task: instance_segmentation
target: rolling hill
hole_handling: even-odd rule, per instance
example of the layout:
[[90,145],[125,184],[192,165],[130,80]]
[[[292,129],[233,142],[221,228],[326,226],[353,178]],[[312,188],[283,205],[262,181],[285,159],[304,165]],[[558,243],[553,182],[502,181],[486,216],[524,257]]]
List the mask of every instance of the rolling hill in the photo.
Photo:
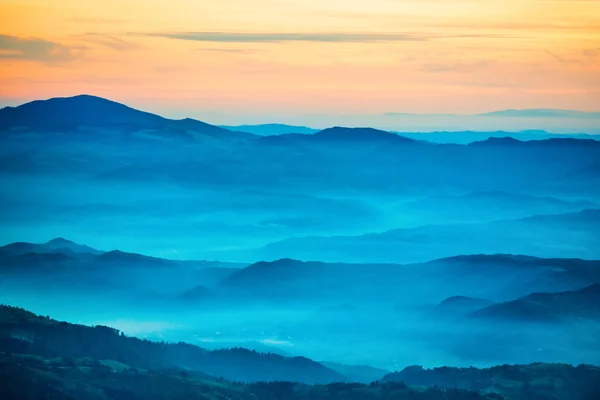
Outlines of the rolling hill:
[[600,322],[600,282],[578,290],[553,293],[534,293],[516,300],[488,306],[475,311],[470,315],[472,318],[518,320],[522,322],[534,322],[545,321],[554,322],[584,318]]
[[564,214],[542,215],[512,220],[505,220],[486,223],[431,225],[410,229],[399,229],[376,233],[371,233],[354,236],[313,237],[295,238],[273,243],[256,250],[253,256],[260,259],[270,260],[285,257],[333,262],[368,263],[401,263],[422,262],[437,258],[451,257],[457,254],[470,254],[477,253],[492,254],[505,253],[522,254],[550,258],[579,258],[596,259],[600,258],[600,237],[597,232],[600,221],[600,209],[589,209],[582,211]]
[[480,255],[476,256],[463,256],[410,265],[388,264],[358,264],[307,262],[289,259],[282,259],[271,262],[259,262],[239,270],[222,280],[218,285],[218,289],[234,297],[276,302],[306,299],[334,299],[339,302],[359,305],[378,300],[423,304],[433,301],[441,302],[458,293],[475,298],[468,301],[482,308],[491,303],[477,299],[485,297],[498,301],[511,299],[542,290],[564,290],[577,289],[600,281],[600,262],[575,259],[552,259],[507,255]]
[[110,359],[138,369],[175,369],[203,373],[216,377],[223,377],[231,380],[248,382],[289,380],[307,383],[324,383],[344,381],[346,378],[321,364],[302,357],[289,358],[273,354],[264,354],[239,348],[235,349],[210,351],[184,343],[158,343],[125,336],[115,329],[103,326],[91,327],[60,322],[33,314],[21,309],[0,305],[0,351],[5,352],[27,354],[48,358],[58,357],[81,358],[87,357],[98,360]]
[[17,107],[7,107],[0,110],[0,131],[10,132],[14,133],[32,131],[37,132],[71,132],[94,128],[119,131],[129,135],[137,131],[144,131],[149,135],[167,137],[179,140],[194,140],[195,135],[203,135],[225,139],[250,139],[255,136],[249,133],[231,131],[192,119],[172,120],[153,114],[137,110],[116,102],[90,95],[80,95],[72,97],[33,101]]
[[534,398],[550,400],[557,400],[562,398],[591,400],[600,394],[600,368],[582,365],[577,367],[564,364],[551,364],[537,363],[528,365],[503,365],[485,369],[472,368],[454,368],[446,367],[431,369],[425,369],[419,366],[408,367],[401,371],[386,375],[382,380],[389,382],[403,382],[407,384],[432,387],[454,388],[497,393],[509,399],[518,400],[528,400]]

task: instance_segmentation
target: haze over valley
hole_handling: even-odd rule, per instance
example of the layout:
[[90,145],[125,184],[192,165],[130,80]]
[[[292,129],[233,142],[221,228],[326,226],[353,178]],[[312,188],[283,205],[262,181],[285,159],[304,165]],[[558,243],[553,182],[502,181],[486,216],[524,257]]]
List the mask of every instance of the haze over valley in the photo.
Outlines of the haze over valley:
[[[190,119],[170,120],[97,97],[86,95],[40,101],[0,110],[0,159],[1,195],[0,302],[71,323],[108,326],[128,335],[165,343],[183,342],[200,347],[198,356],[184,359],[175,346],[166,364],[236,381],[291,380],[307,384],[392,379],[390,373],[416,365],[488,368],[503,364],[556,363],[597,365],[600,358],[600,191],[600,140],[548,134],[548,138],[486,137],[473,132],[473,140],[464,142],[465,135],[436,142],[371,128],[332,127],[323,130],[273,134],[226,129]],[[108,357],[132,367],[138,360],[81,352],[72,357]],[[429,379],[409,369],[402,374],[421,385]],[[25,326],[40,336],[45,328],[34,319]],[[59,351],[45,353],[29,350],[39,357],[63,354]]]

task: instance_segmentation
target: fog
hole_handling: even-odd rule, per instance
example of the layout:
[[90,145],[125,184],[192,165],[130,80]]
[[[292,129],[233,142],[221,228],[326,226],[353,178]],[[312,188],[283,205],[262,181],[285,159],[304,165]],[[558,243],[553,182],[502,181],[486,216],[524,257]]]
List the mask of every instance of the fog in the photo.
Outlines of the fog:
[[504,138],[466,145],[422,143],[387,133],[337,128],[323,133],[229,140],[200,135],[197,142],[180,142],[137,132],[123,137],[109,130],[78,131],[78,136],[60,134],[4,137],[0,155],[0,245],[0,302],[68,322],[115,327],[128,335],[168,342],[184,341],[208,349],[240,347],[321,361],[398,370],[410,365],[437,366],[487,366],[542,361],[597,364],[600,359],[600,316],[597,312],[600,250],[600,195],[597,168],[600,156],[598,142],[572,139],[524,142]]

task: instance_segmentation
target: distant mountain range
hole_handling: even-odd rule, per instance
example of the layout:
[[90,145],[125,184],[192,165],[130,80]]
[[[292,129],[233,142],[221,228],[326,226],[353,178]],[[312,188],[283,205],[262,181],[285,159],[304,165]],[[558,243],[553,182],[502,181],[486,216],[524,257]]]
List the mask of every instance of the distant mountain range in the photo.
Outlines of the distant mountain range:
[[[288,259],[255,263],[248,266],[224,263],[200,261],[176,261],[116,251],[102,252],[80,245],[81,249],[90,251],[77,253],[64,246],[53,249],[44,244],[14,243],[0,247],[0,276],[15,282],[28,282],[32,287],[39,287],[45,290],[76,290],[81,284],[88,291],[123,290],[130,295],[136,291],[160,294],[165,302],[182,301],[191,304],[208,301],[212,304],[242,304],[254,301],[277,303],[288,303],[310,299],[353,304],[383,300],[396,302],[403,298],[410,302],[444,300],[438,307],[443,312],[456,309],[459,314],[476,304],[482,308],[486,305],[483,300],[506,301],[536,292],[555,292],[578,289],[600,281],[599,262],[576,259],[549,259],[509,255],[489,255],[453,257],[412,265],[386,264],[355,264],[310,262]],[[401,296],[394,290],[410,281],[413,286]],[[482,279],[488,282],[483,288],[473,283]],[[64,239],[58,239],[66,244],[75,244]]]
[[[182,258],[224,259],[236,261],[274,260],[285,257],[350,262],[417,262],[464,253],[521,253],[542,256],[596,258],[596,237],[588,227],[579,237],[567,234],[571,231],[553,225],[546,232],[541,225],[518,220],[531,215],[568,213],[598,208],[600,141],[560,137],[526,142],[511,137],[489,138],[466,145],[433,143],[374,128],[331,127],[311,134],[294,133],[265,136],[236,132],[191,120],[170,120],[97,97],[81,96],[34,102],[0,111],[0,173],[7,184],[3,185],[0,202],[0,217],[13,226],[5,232],[14,232],[36,223],[71,236],[57,227],[63,224],[107,237],[120,231],[107,228],[109,217],[122,222],[128,238],[148,238],[148,231],[163,233],[167,239],[157,246],[129,247],[116,238],[111,243],[147,254],[164,256],[174,251]],[[541,236],[536,242],[525,240],[524,224]],[[189,253],[185,255],[171,245],[185,241]],[[474,240],[461,240],[459,229]],[[513,241],[505,228],[517,230]],[[473,222],[482,223],[476,226],[464,226]],[[514,221],[500,224],[492,220]]]
[[147,293],[164,296],[164,300],[183,298],[198,298],[200,290],[198,285],[214,285],[247,264],[224,263],[207,261],[179,261],[147,256],[115,250],[104,252],[61,238],[57,238],[45,243],[38,244],[19,242],[0,247],[0,275],[14,283],[27,284],[22,290],[34,290],[38,288],[59,293],[70,291],[90,294],[111,292],[114,296]]
[[[467,144],[473,142],[486,140],[492,137],[512,137],[522,141],[537,140],[541,140],[555,138],[566,138],[589,139],[600,140],[600,135],[596,134],[576,133],[551,133],[546,131],[540,130],[506,131],[458,131],[409,132],[390,130],[399,135],[409,138],[437,143],[448,143]],[[251,133],[262,136],[269,136],[293,134],[312,134],[322,131],[319,129],[281,124],[265,124],[259,125],[223,126],[221,127],[231,130]]]
[[456,254],[470,253],[469,249],[475,248],[485,254],[508,253],[516,253],[547,257],[580,257],[585,254],[585,258],[594,259],[600,258],[600,237],[596,234],[600,221],[600,209],[591,209],[573,213],[537,216],[520,219],[472,224],[429,225],[410,229],[397,229],[384,232],[347,236],[292,238],[270,244],[256,251],[256,257],[269,260],[288,257],[336,262],[385,262],[398,263],[421,262],[435,258],[450,257]]
[[422,114],[400,113],[386,113],[385,116],[419,116],[442,117],[462,117],[466,116],[487,117],[527,118],[600,118],[600,112],[588,112],[557,109],[542,109],[511,109],[495,111],[484,113],[467,115],[451,114]]
[[[531,257],[503,255],[481,255],[456,257],[411,265],[385,264],[356,264],[309,262],[287,259],[270,262],[259,262],[237,271],[222,280],[217,288],[234,297],[279,302],[310,298],[331,299],[358,305],[378,299],[413,302],[425,299],[431,300],[445,296],[461,294],[471,297],[451,297],[440,304],[439,308],[446,311],[455,308],[465,314],[491,304],[488,299],[512,299],[538,291],[558,291],[580,288],[600,281],[599,262],[593,261],[566,259],[546,259]],[[400,286],[404,289],[402,294],[395,292]],[[412,287],[406,287],[406,282],[412,282]],[[481,287],[477,284],[485,281],[485,287]]]
[[[227,125],[217,126],[189,118],[178,120],[167,119],[151,113],[139,111],[119,103],[91,95],[81,95],[72,97],[33,101],[16,107],[6,107],[0,110],[0,131],[16,133],[21,132],[84,132],[92,130],[102,129],[112,132],[127,132],[130,137],[151,137],[183,141],[199,140],[203,136],[222,139],[247,140],[256,136],[267,136],[291,134],[314,134],[322,130],[308,127],[273,123],[265,124],[231,126]],[[492,137],[510,136],[523,140],[539,140],[554,137],[592,138],[596,140],[596,135],[576,134],[554,134],[537,130],[527,130],[514,132],[500,131],[495,132],[457,131],[419,133],[411,132],[398,132],[401,136],[441,143],[467,143]],[[592,119],[600,118],[600,112],[586,112],[552,109],[526,109],[524,110],[505,110],[473,115],[477,117],[527,118],[559,118]],[[385,116],[448,117],[465,117],[451,114],[421,114],[389,113]]]
[[569,110],[553,109],[524,109],[520,110],[516,109],[510,109],[508,110],[504,110],[478,114],[475,116],[486,117],[499,117],[522,118],[592,118],[596,119],[600,118],[600,112],[586,112]]
[[223,128],[234,131],[247,132],[257,135],[266,136],[288,134],[312,134],[317,132],[320,130],[303,126],[297,126],[273,123],[271,124],[242,125],[236,126],[220,126]]

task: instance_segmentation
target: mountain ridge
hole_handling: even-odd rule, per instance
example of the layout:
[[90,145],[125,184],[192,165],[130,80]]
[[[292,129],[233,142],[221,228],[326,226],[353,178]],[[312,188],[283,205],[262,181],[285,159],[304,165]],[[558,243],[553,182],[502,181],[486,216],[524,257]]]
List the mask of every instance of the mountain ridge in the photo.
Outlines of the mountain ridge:
[[18,132],[25,129],[52,132],[76,131],[85,126],[122,130],[130,134],[132,130],[166,130],[166,136],[177,138],[195,139],[188,131],[193,131],[205,135],[215,137],[237,139],[250,139],[256,136],[249,133],[231,131],[199,121],[188,118],[177,120],[168,119],[158,115],[135,109],[124,104],[97,96],[84,94],[70,97],[51,98],[46,100],[37,100],[14,107],[7,107],[0,109],[0,130]]

